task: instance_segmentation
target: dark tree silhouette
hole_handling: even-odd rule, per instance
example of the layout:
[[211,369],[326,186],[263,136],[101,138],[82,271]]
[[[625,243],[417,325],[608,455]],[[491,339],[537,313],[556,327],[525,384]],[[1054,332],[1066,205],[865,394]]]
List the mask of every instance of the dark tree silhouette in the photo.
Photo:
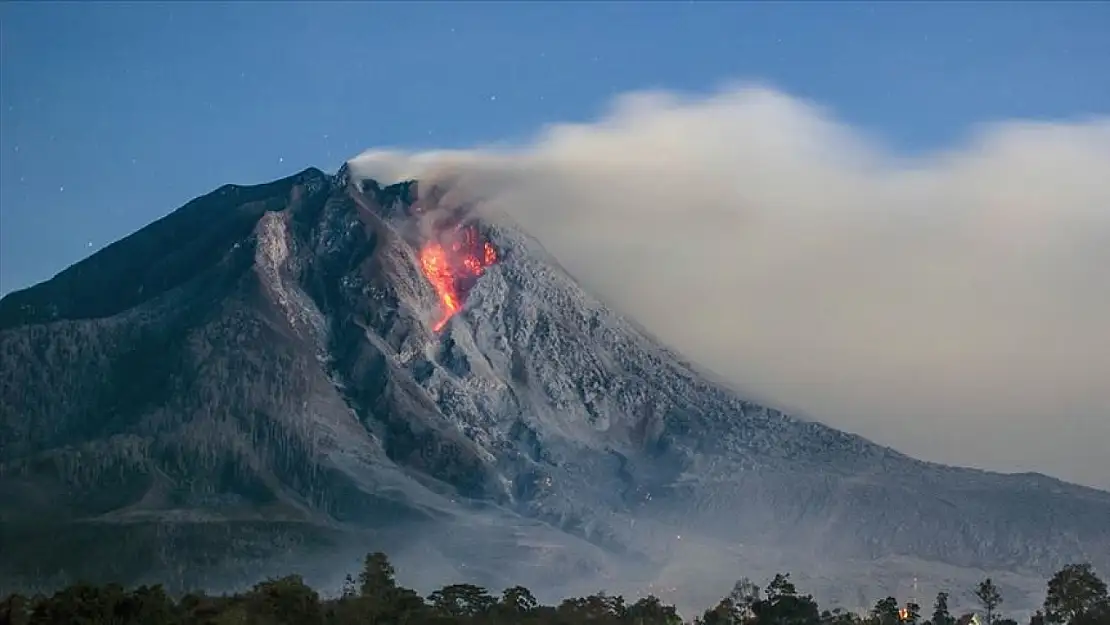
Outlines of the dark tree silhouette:
[[819,622],[819,608],[811,596],[798,596],[796,587],[789,579],[789,574],[777,574],[765,589],[767,598],[754,604],[755,621],[761,625],[804,625]]
[[905,623],[912,625],[916,625],[920,621],[921,613],[921,606],[913,601],[906,604],[904,615],[901,620]]
[[744,623],[738,609],[733,600],[729,597],[725,597],[715,606],[706,610],[701,617],[696,620],[697,625],[737,625]]
[[987,578],[979,584],[975,591],[975,595],[983,607],[986,614],[985,625],[993,625],[995,611],[1003,600],[1000,591],[990,578]]
[[362,597],[373,598],[385,598],[397,588],[395,577],[395,570],[385,554],[380,552],[374,552],[366,556],[363,568],[359,575],[358,581],[359,593]]
[[747,623],[753,621],[755,617],[755,605],[759,603],[761,599],[761,592],[759,586],[754,582],[748,578],[744,577],[737,581],[734,585],[732,590],[728,596],[736,610],[736,617],[739,623]]
[[485,589],[471,584],[453,584],[432,593],[428,598],[434,609],[441,614],[458,618],[467,617],[475,617],[490,612],[497,603],[496,599],[490,596]]
[[528,589],[521,586],[514,586],[503,591],[502,595],[501,604],[504,613],[512,615],[521,615],[526,614],[534,610],[538,607],[538,603],[534,596]]
[[1048,588],[1044,606],[1044,617],[1050,623],[1071,623],[1091,612],[1098,612],[1108,601],[1106,583],[1095,574],[1090,564],[1069,564],[1053,576],[1048,583]]
[[894,625],[898,623],[899,619],[899,608],[897,599],[894,597],[888,597],[878,601],[872,610],[871,615],[873,620],[879,625]]
[[255,585],[247,595],[245,605],[245,612],[250,622],[262,625],[322,625],[324,614],[318,593],[304,583],[301,577],[293,575],[282,578],[267,580]]
[[768,585],[766,589],[767,600],[772,602],[781,597],[791,597],[796,595],[797,591],[795,585],[791,582],[789,573],[783,574],[775,574],[773,579]]
[[955,621],[949,610],[948,600],[950,595],[946,592],[942,591],[938,593],[933,605],[933,614],[931,620],[932,625],[954,625]]

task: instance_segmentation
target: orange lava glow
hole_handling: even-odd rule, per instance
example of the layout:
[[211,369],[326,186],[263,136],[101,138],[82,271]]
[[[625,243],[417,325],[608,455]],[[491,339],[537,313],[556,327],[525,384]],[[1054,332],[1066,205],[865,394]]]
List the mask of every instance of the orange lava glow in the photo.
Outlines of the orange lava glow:
[[430,241],[420,250],[419,259],[422,271],[435,290],[439,298],[441,307],[441,317],[433,326],[434,331],[439,332],[451,317],[461,309],[463,298],[476,279],[484,273],[485,269],[497,261],[497,252],[489,242],[479,242],[476,229],[471,227],[456,231],[456,236],[448,247],[437,241]]

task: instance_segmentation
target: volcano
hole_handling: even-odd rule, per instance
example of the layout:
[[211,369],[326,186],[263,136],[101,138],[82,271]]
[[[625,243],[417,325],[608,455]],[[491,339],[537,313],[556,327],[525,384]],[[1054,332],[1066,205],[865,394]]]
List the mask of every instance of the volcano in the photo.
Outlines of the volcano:
[[630,592],[650,586],[672,601],[702,607],[723,595],[738,576],[761,577],[785,570],[825,602],[859,608],[887,595],[904,596],[915,577],[922,597],[938,588],[971,588],[987,571],[1003,589],[1009,607],[1039,603],[1045,575],[1072,560],[1110,569],[1110,494],[1037,475],[1005,475],[922,462],[849,434],[748,401],[651,337],[631,319],[581,288],[533,238],[506,219],[482,218],[411,181],[388,185],[354,178],[346,167],[334,176],[313,169],[264,185],[221,187],[39,284],[0,299],[0,583],[8,588],[43,588],[78,579],[165,583],[172,588],[226,588],[253,582],[260,573],[298,571],[310,580],[336,584],[367,549],[385,549],[416,586],[463,580],[499,587],[520,583],[558,595],[601,588]]

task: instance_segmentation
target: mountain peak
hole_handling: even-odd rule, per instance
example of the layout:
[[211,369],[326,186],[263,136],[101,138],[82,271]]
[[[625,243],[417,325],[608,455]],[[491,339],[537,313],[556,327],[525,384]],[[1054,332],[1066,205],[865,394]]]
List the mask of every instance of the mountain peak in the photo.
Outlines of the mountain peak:
[[350,166],[348,162],[345,162],[338,170],[336,174],[332,177],[333,183],[333,188],[337,189],[337,190],[346,188],[350,181],[351,174],[350,170]]

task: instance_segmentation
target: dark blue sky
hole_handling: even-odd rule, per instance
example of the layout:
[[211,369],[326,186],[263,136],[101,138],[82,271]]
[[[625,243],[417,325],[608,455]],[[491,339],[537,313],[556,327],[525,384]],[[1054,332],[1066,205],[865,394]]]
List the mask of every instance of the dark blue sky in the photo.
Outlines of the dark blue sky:
[[730,79],[757,79],[827,106],[838,116],[878,136],[899,150],[919,152],[959,141],[976,122],[1015,117],[1071,119],[1110,110],[1110,3],[790,3],[462,3],[107,3],[5,3],[0,6],[0,293],[34,283],[225,182],[250,183],[280,177],[310,165],[332,170],[346,158],[370,146],[449,147],[528,136],[546,123],[592,119],[614,94],[643,87],[707,91]]

